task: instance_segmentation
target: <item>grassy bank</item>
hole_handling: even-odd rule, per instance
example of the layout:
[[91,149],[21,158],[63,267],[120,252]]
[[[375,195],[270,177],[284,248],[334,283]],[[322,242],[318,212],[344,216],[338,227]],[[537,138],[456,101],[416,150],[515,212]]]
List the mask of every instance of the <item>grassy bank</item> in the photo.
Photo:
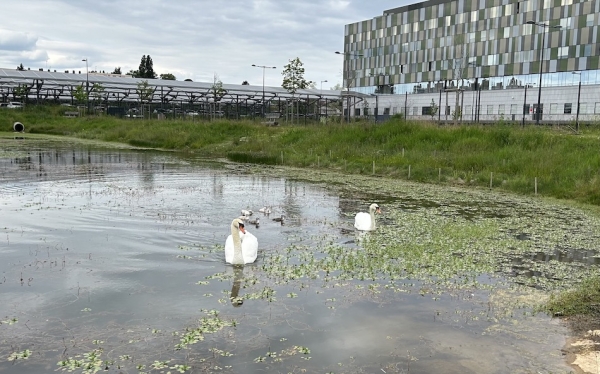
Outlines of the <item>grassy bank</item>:
[[24,110],[0,110],[0,130],[11,131],[14,120],[24,123],[27,132],[71,136],[80,138],[127,143],[135,146],[152,147],[199,153],[208,157],[226,157],[233,161],[266,164],[281,164],[299,167],[333,169],[349,173],[374,175],[411,180],[428,183],[460,184],[506,190],[522,194],[533,194],[537,191],[541,195],[600,205],[600,156],[598,151],[600,130],[585,128],[576,136],[570,129],[528,126],[524,129],[516,125],[474,126],[438,126],[434,124],[414,123],[393,119],[383,124],[359,123],[349,125],[340,123],[301,125],[286,125],[284,121],[280,127],[268,127],[258,122],[218,120],[214,121],[117,119],[112,117],[65,118],[60,114],[65,108],[32,106]]

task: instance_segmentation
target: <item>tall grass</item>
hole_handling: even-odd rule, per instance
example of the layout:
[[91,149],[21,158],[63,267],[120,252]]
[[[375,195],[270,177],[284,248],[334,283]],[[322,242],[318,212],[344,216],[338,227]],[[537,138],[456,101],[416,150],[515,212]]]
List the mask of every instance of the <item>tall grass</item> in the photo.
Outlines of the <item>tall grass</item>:
[[0,109],[0,130],[11,131],[13,121],[21,121],[25,126],[26,132],[60,135],[114,142],[120,142],[138,146],[200,153],[208,157],[227,157],[233,161],[266,164],[283,164],[293,166],[330,169],[359,174],[367,174],[404,179],[409,179],[429,183],[460,184],[483,187],[498,189],[533,195],[536,178],[538,185],[538,192],[542,195],[600,205],[600,130],[585,127],[578,136],[568,129],[530,126],[525,128],[503,124],[491,126],[439,126],[434,124],[406,122],[400,119],[393,119],[383,124],[364,123],[340,124],[282,125],[278,127],[267,127],[259,122],[219,120],[212,121],[119,119],[105,116],[99,117],[65,118],[61,115],[66,109],[60,107],[31,106],[23,110]]

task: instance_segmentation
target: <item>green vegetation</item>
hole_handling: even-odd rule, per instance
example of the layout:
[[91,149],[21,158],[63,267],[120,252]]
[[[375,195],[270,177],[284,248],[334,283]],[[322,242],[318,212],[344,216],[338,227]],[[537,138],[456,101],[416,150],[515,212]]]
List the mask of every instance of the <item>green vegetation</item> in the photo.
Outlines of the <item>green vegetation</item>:
[[543,308],[544,311],[552,315],[559,316],[592,315],[600,315],[600,276],[593,276],[581,282],[575,289],[563,292],[557,295],[553,295],[548,302]]
[[600,130],[586,128],[583,134],[575,135],[567,129],[509,126],[441,126],[408,122],[395,118],[382,125],[369,123],[341,124],[337,123],[268,127],[257,122],[245,121],[216,120],[208,122],[190,119],[182,120],[132,120],[109,117],[65,118],[60,114],[69,108],[30,106],[24,111],[0,110],[0,128],[10,132],[13,121],[23,122],[27,133],[42,133],[105,141],[126,143],[130,145],[200,153],[208,157],[227,157],[234,161],[329,169],[355,174],[372,174],[421,182],[455,184],[501,189],[527,195],[534,194],[536,181],[539,195],[600,205],[600,156],[598,150]]

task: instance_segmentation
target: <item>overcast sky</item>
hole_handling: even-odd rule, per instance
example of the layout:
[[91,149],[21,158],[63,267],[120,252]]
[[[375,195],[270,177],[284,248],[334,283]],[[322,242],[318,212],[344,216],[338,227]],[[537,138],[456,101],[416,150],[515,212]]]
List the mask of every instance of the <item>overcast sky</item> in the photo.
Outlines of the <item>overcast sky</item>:
[[263,69],[251,67],[252,64],[274,66],[278,69],[265,70],[265,85],[281,87],[283,66],[297,56],[305,64],[305,79],[313,81],[327,89],[341,82],[342,57],[333,53],[343,50],[344,25],[382,15],[383,11],[416,2],[404,0],[177,0],[0,0],[0,68],[14,68],[22,63],[26,68],[62,71],[67,70],[85,70],[85,57],[89,62],[89,69],[110,72],[117,66],[124,73],[138,68],[142,55],[151,55],[156,74],[173,73],[179,81],[188,78],[195,81],[212,82],[215,73],[225,84],[241,84],[245,79],[254,85],[262,85]]

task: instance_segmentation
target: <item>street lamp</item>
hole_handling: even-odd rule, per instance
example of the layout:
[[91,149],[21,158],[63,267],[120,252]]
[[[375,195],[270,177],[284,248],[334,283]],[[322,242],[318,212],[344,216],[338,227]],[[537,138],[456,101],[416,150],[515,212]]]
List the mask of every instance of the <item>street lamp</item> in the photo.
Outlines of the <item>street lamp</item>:
[[322,84],[325,82],[329,82],[327,80],[324,80],[320,81],[320,89],[322,92]]
[[581,83],[581,77],[582,73],[580,72],[572,72],[572,74],[580,75],[579,76],[578,94],[577,103],[576,122],[576,132],[578,132],[579,128],[579,124],[578,119],[580,111],[580,103]]
[[[475,122],[475,116],[477,112],[478,104],[475,100],[478,91],[481,84],[481,83],[478,78],[474,77],[474,82],[476,85],[474,90],[472,90],[473,101],[472,108],[472,120],[474,124]],[[474,62],[468,62],[466,67],[471,66],[475,69],[476,69],[478,65]],[[476,70],[475,72],[474,76],[476,74]]]
[[263,70],[262,90],[262,111],[263,117],[265,114],[265,69],[269,68],[270,69],[276,69],[276,67],[272,66],[268,66],[252,64],[253,67],[262,68]]
[[346,63],[346,72],[347,78],[346,76],[347,88],[347,118],[348,124],[350,121],[350,96],[349,94],[351,85],[350,72],[350,56],[358,57],[362,57],[363,55],[359,53],[342,52],[337,51],[334,53],[340,55],[344,55],[344,56]]
[[551,26],[547,24],[543,23],[539,23],[534,21],[526,21],[527,24],[535,25],[543,28],[542,38],[542,42],[540,46],[540,66],[538,92],[538,99],[536,111],[536,125],[539,125],[541,105],[541,91],[542,85],[543,63],[543,56],[545,40],[546,29],[551,27],[552,28],[561,28],[560,25]]
[[88,59],[86,58],[81,60],[86,62],[86,107],[89,114],[89,76],[88,63]]

